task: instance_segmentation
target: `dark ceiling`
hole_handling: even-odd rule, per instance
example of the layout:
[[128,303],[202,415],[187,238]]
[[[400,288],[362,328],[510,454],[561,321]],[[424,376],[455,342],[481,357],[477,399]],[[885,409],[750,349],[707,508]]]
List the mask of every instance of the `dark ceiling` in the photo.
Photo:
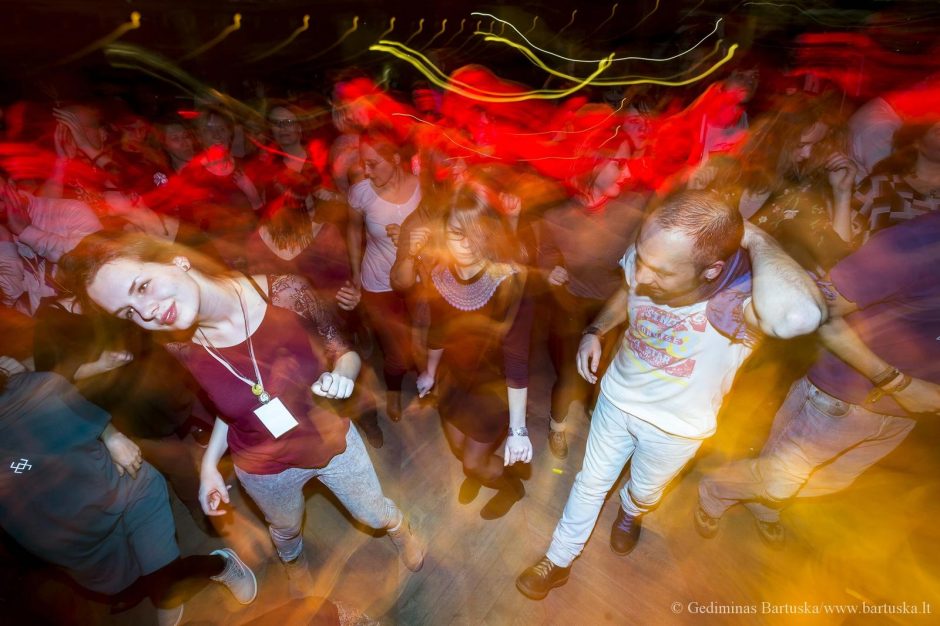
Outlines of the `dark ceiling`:
[[[324,83],[330,71],[355,65],[372,72],[399,74],[411,71],[386,55],[367,50],[396,21],[386,38],[405,42],[429,55],[445,71],[469,62],[481,62],[504,75],[524,79],[532,67],[518,55],[472,34],[479,20],[481,30],[509,33],[491,19],[471,16],[472,11],[488,12],[512,22],[535,43],[575,55],[674,53],[710,32],[718,18],[724,18],[717,36],[760,51],[763,58],[783,64],[794,35],[806,31],[849,31],[875,28],[884,46],[902,52],[935,47],[940,3],[933,1],[907,2],[860,1],[848,2],[736,2],[704,0],[637,0],[619,3],[577,0],[472,3],[465,0],[438,2],[255,0],[188,1],[132,0],[99,2],[74,0],[0,3],[0,84],[7,99],[26,96],[37,89],[52,97],[68,97],[68,92],[102,82],[153,81],[143,69],[166,77],[167,71],[194,78],[221,89],[244,90],[256,80],[289,87]],[[110,37],[124,49],[124,55],[107,57],[99,46]],[[114,36],[134,11],[140,13],[140,27]],[[308,15],[310,26],[288,41]],[[117,68],[136,55],[136,69]],[[236,12],[241,16],[239,29],[231,29]],[[167,64],[154,71],[154,64]]]

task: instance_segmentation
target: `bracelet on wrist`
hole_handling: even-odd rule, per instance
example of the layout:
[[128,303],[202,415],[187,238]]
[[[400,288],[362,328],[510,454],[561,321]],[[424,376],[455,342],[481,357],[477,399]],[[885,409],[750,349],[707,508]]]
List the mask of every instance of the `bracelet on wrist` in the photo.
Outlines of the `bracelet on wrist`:
[[872,378],[871,381],[875,387],[883,387],[897,378],[901,373],[897,368],[889,367]]
[[909,386],[913,380],[911,376],[902,373],[898,382],[892,381],[892,384],[886,388],[882,386],[882,390],[889,395],[895,394],[901,392]]
[[510,436],[528,436],[528,431],[526,427],[513,428],[511,425],[508,430]]
[[594,335],[599,338],[602,338],[604,334],[598,326],[592,324],[586,327],[582,332],[582,337],[588,335]]

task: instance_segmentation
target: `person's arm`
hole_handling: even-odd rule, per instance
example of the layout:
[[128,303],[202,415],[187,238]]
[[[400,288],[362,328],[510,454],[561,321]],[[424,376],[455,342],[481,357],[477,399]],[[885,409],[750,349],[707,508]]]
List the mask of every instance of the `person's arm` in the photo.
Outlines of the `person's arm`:
[[12,235],[2,223],[0,223],[0,305],[12,308],[25,291],[25,280],[23,262]]
[[[85,235],[101,230],[101,223],[87,204],[74,200],[60,200],[21,195],[25,202],[24,215],[35,216],[51,215],[55,217],[55,224],[49,224],[56,232],[37,225],[32,218],[18,234],[19,241],[28,246],[40,256],[44,257],[55,263],[67,252],[76,246]],[[49,223],[48,216],[44,221]]]
[[338,357],[332,371],[323,373],[311,388],[315,394],[333,399],[344,399],[350,397],[354,387],[354,383],[361,369],[361,359],[357,353],[351,350]]
[[230,503],[228,489],[222,476],[218,469],[218,464],[228,447],[227,441],[228,425],[222,420],[217,417],[215,421],[208,445],[203,455],[200,471],[200,484],[198,498],[204,513],[208,516],[218,516],[223,515],[227,512],[219,509],[221,503]]
[[[905,409],[913,413],[935,414],[940,412],[940,386],[925,380],[910,377],[910,382],[898,391],[893,391],[906,382],[906,375],[881,358],[868,347],[846,321],[843,316],[856,310],[856,306],[841,295],[832,287],[833,297],[830,306],[830,316],[828,321],[819,328],[819,335],[823,345],[839,358],[874,383],[886,377],[890,377],[879,387],[885,394],[890,395]],[[898,373],[892,376],[892,372]]]
[[362,233],[364,221],[361,213],[353,208],[348,211],[347,230],[346,237],[353,286],[361,286],[361,268],[363,251],[362,250]]
[[424,398],[430,391],[433,387],[436,381],[436,376],[442,357],[444,349],[431,349],[429,348],[427,352],[427,366],[424,372],[419,375],[417,381],[417,387],[419,398]]
[[533,453],[532,443],[528,435],[518,434],[520,429],[525,429],[526,425],[527,397],[527,388],[516,388],[508,387],[509,416],[509,429],[510,433],[507,437],[504,452],[504,465],[508,466],[518,462],[527,463],[531,461]]
[[85,363],[77,367],[74,373],[71,377],[73,381],[78,381],[111,371],[125,365],[133,360],[133,354],[127,351],[122,351],[104,350],[96,361]]
[[397,291],[406,291],[413,287],[417,281],[418,271],[418,266],[421,261],[420,255],[429,241],[431,230],[426,224],[415,226],[412,214],[403,224],[396,251],[396,259],[390,271],[390,285]]
[[813,332],[826,319],[827,311],[824,298],[813,280],[793,259],[788,256],[772,237],[756,226],[745,222],[745,233],[741,246],[749,251],[752,269],[752,297],[745,309],[745,318],[749,324],[769,336],[786,339]]
[[626,321],[628,316],[628,307],[629,287],[625,282],[608,300],[598,315],[585,330],[580,343],[577,355],[577,365],[578,373],[588,382],[592,384],[597,382],[596,372],[599,366],[602,354],[602,346],[600,338]]
[[130,439],[118,430],[109,422],[99,437],[105,445],[117,469],[118,474],[122,476],[126,472],[134,479],[143,464],[140,448]]
[[842,240],[849,243],[853,242],[852,223],[852,198],[855,185],[855,180],[858,168],[850,158],[840,153],[833,153],[825,163],[825,168],[829,171],[828,175],[833,194],[833,201],[832,224],[834,230]]

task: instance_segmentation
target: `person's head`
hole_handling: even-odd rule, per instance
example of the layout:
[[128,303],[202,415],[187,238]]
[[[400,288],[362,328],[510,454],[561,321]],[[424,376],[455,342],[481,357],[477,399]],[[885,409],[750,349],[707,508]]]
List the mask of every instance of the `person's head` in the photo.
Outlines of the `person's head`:
[[801,166],[809,161],[813,157],[818,145],[826,139],[830,131],[830,127],[825,122],[817,121],[799,130],[799,135],[796,142],[789,147],[790,151],[789,158],[790,162],[798,166]]
[[718,278],[721,274],[727,261],[739,248],[744,232],[743,218],[739,212],[722,201],[713,193],[698,191],[686,191],[667,198],[646,218],[635,244],[637,292],[659,302],[679,298]]
[[443,224],[446,247],[456,266],[471,267],[483,261],[496,262],[506,262],[512,259],[511,239],[506,225],[500,214],[492,205],[496,193],[471,183],[457,188],[449,202],[449,207]]
[[228,272],[222,265],[189,248],[137,233],[101,231],[87,236],[72,250],[60,259],[60,279],[64,286],[76,296],[86,311],[94,310],[131,321],[145,329],[155,331],[181,331],[194,327],[201,310],[202,287],[210,280],[224,277]]
[[205,149],[216,146],[229,150],[234,136],[234,123],[230,117],[217,110],[208,109],[201,112],[196,121],[196,126],[200,142]]
[[157,124],[156,128],[158,137],[163,148],[175,163],[187,163],[195,156],[195,142],[191,131],[187,124],[181,120],[172,119]]
[[114,127],[119,134],[119,142],[122,149],[129,152],[139,152],[143,150],[151,130],[151,126],[143,116],[129,112],[127,112],[119,118]]
[[399,144],[391,134],[380,130],[369,130],[360,135],[360,157],[365,177],[369,179],[375,187],[380,188],[385,186],[401,173],[403,161],[402,154]]
[[78,103],[63,107],[64,110],[73,113],[77,116],[79,124],[82,128],[86,137],[91,144],[94,150],[99,151],[103,149],[108,139],[107,130],[104,123],[101,108],[95,105]]
[[926,127],[916,142],[919,157],[927,160],[933,163],[940,163],[940,122],[936,122],[930,125],[924,125]]
[[271,134],[277,144],[283,149],[302,143],[302,126],[303,112],[296,108],[286,105],[278,105],[273,107],[268,111],[267,119]]

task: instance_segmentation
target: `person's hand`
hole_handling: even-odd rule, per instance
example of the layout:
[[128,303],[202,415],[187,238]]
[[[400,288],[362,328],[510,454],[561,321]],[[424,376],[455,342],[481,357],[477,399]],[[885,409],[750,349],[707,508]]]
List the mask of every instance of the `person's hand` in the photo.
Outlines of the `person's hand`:
[[132,440],[122,433],[115,431],[108,436],[103,437],[103,441],[114,463],[119,475],[123,476],[126,471],[132,478],[136,478],[137,473],[142,466],[143,461],[140,449]]
[[348,377],[332,372],[324,372],[312,386],[311,388],[314,394],[332,399],[345,399],[351,396],[354,386],[354,381]]
[[509,217],[516,217],[520,215],[522,210],[522,203],[520,197],[510,193],[503,192],[499,194],[499,200],[505,214]]
[[386,234],[397,248],[401,227],[397,224],[390,224],[386,225]]
[[18,235],[27,227],[31,224],[28,212],[28,202],[26,197],[18,192],[14,185],[3,179],[0,184],[0,215],[5,214],[7,226],[13,234]]
[[856,174],[858,167],[851,158],[841,153],[836,152],[829,156],[825,161],[824,166],[828,173],[828,179],[834,193],[841,194],[851,193],[854,187]]
[[429,371],[423,371],[417,378],[416,385],[419,398],[423,398],[428,394],[435,384],[435,377]]
[[58,122],[54,134],[54,141],[56,154],[59,159],[74,159],[77,155],[77,149],[75,142],[69,129],[64,123]]
[[577,370],[583,379],[592,384],[597,383],[597,378],[596,374],[602,355],[602,348],[600,340],[596,335],[588,333],[584,335],[581,340],[577,354]]
[[716,166],[712,165],[703,165],[694,171],[691,175],[687,183],[688,190],[704,190],[710,185],[716,176],[718,171]]
[[68,129],[74,144],[77,149],[82,151],[88,158],[94,160],[100,153],[87,136],[79,118],[76,113],[58,108],[53,109],[53,117]]
[[561,266],[555,266],[550,273],[548,277],[548,284],[555,286],[561,286],[568,282],[569,278],[567,270]]
[[935,414],[940,413],[940,385],[935,384],[921,379],[913,378],[910,384],[905,389],[892,395],[896,402],[908,411],[912,413]]
[[423,248],[427,245],[430,237],[430,229],[427,227],[420,227],[412,230],[409,239],[409,249],[408,254],[411,256],[415,256],[420,253]]
[[205,515],[210,516],[220,516],[226,514],[226,510],[220,508],[222,503],[229,504],[230,500],[227,487],[221,474],[216,468],[205,469],[204,467],[200,474],[200,483],[198,497],[201,507]]
[[339,308],[346,311],[350,311],[356,308],[361,300],[361,288],[347,280],[343,287],[338,290],[335,297]]
[[101,373],[107,372],[123,366],[131,362],[134,358],[133,354],[127,351],[120,351],[104,350],[97,361],[100,367]]
[[508,466],[518,462],[527,463],[531,461],[533,453],[533,449],[532,444],[528,436],[523,436],[511,435],[507,437],[504,453],[504,466]]

